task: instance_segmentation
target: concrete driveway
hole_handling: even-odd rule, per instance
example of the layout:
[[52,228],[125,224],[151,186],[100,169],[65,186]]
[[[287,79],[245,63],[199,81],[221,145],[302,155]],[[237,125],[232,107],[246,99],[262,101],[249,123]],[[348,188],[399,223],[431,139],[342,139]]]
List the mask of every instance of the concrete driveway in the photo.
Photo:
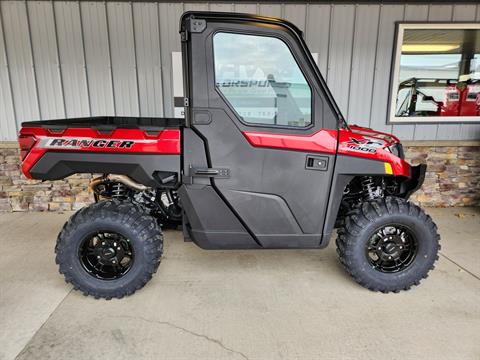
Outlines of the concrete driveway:
[[88,298],[72,290],[58,273],[53,253],[56,235],[70,214],[40,213],[0,214],[0,359],[178,359],[438,359],[480,359],[480,209],[428,209],[439,226],[442,237],[442,252],[437,267],[421,285],[407,292],[386,295],[367,291],[352,281],[339,266],[332,243],[327,250],[221,251],[203,251],[193,244],[183,242],[180,231],[167,231],[165,255],[158,273],[145,288],[127,299],[107,301]]

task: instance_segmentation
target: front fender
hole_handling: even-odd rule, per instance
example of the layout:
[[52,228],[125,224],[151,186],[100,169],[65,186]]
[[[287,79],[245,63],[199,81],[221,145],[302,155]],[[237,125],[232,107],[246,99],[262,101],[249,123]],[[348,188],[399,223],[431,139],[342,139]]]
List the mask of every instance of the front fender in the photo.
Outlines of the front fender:
[[405,180],[402,184],[402,193],[404,193],[404,198],[407,199],[415,192],[420,189],[423,184],[425,177],[427,166],[426,164],[420,164],[416,166],[410,166],[410,171],[411,175],[409,179]]
[[401,171],[391,173],[385,165],[386,161],[378,161],[360,157],[352,156],[338,155],[336,159],[332,183],[324,226],[321,247],[326,247],[333,231],[342,199],[345,187],[357,176],[381,176],[398,177],[401,181],[400,195],[406,199],[421,187],[424,180],[426,169],[426,164],[412,166],[403,160],[400,161],[401,167]]

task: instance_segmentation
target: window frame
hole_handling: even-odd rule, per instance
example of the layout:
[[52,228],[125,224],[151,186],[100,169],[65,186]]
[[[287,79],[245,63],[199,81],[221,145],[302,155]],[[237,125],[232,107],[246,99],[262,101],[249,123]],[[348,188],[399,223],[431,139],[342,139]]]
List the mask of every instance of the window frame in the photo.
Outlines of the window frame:
[[428,29],[449,29],[456,30],[469,29],[480,30],[480,23],[474,22],[400,22],[396,22],[394,42],[392,57],[390,84],[388,95],[387,124],[391,125],[412,124],[442,124],[447,123],[462,124],[460,123],[473,124],[480,123],[480,116],[431,116],[399,117],[395,116],[397,91],[398,90],[399,80],[401,50],[403,42],[404,31],[408,29],[417,29],[421,30]]
[[[215,30],[211,35],[212,54],[213,70],[213,78],[215,90],[225,103],[236,116],[238,121],[245,126],[251,127],[264,128],[283,129],[301,131],[309,130],[315,127],[315,100],[316,93],[310,82],[295,53],[289,43],[288,40],[277,34],[265,34],[264,32],[248,31],[238,31],[230,29],[220,29]],[[288,49],[291,55],[303,76],[310,90],[310,123],[306,126],[282,125],[263,123],[254,123],[246,121],[243,118],[219,88],[217,85],[217,79],[215,57],[215,48],[214,39],[216,35],[221,33],[252,36],[258,36],[277,39],[283,43]]]

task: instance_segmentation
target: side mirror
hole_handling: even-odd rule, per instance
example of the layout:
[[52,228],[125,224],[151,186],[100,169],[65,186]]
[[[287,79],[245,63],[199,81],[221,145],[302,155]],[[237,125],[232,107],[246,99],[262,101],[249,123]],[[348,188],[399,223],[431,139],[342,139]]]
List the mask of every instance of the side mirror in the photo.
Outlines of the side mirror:
[[432,97],[434,96],[423,96],[423,97],[422,101],[425,102],[436,102],[434,98]]

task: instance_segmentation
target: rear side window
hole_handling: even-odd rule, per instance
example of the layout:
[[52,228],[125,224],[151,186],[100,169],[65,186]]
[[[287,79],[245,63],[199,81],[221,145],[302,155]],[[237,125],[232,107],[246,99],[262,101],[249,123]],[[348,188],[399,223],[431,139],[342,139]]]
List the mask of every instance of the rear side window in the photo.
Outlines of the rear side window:
[[214,37],[214,53],[216,86],[244,122],[251,124],[281,126],[306,127],[312,123],[312,100],[311,90],[305,78],[287,45],[280,38],[230,33],[217,33]]

